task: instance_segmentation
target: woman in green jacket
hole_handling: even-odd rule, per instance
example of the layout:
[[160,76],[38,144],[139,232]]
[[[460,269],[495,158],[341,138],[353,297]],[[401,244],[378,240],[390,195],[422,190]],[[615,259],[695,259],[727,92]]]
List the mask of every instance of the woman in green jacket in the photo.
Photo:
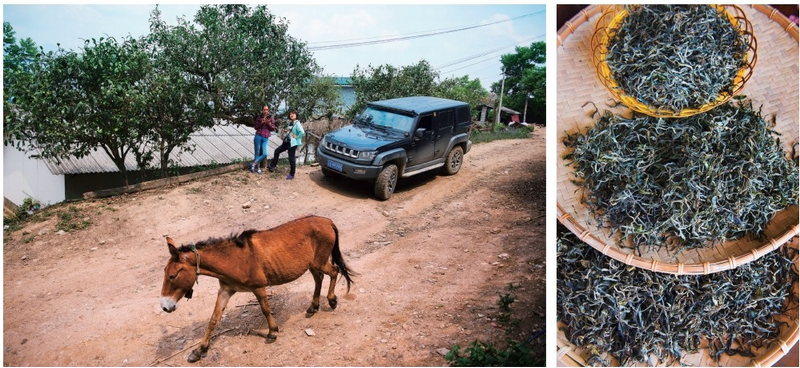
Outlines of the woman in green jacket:
[[292,126],[285,135],[282,144],[275,149],[272,160],[267,168],[270,172],[274,172],[280,154],[285,151],[288,151],[290,166],[290,173],[286,178],[286,180],[291,180],[294,178],[296,167],[296,156],[295,156],[297,147],[302,144],[302,141],[305,134],[304,130],[297,116],[296,110],[289,113],[289,119],[292,123]]

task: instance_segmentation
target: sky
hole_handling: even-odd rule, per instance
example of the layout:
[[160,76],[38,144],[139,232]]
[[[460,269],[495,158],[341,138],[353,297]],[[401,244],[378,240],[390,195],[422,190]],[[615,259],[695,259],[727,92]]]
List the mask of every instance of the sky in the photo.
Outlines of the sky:
[[[401,5],[348,4],[320,5],[295,3],[267,5],[272,13],[288,21],[290,35],[306,43],[326,75],[349,76],[357,66],[362,69],[388,64],[398,68],[415,64],[424,59],[439,72],[441,79],[468,75],[470,80],[478,78],[487,91],[493,82],[502,80],[500,58],[502,54],[515,53],[515,46],[529,46],[534,42],[546,40],[546,5],[516,4],[488,5],[469,4]],[[143,36],[149,32],[149,16],[156,4],[109,5],[105,4],[75,4],[41,5],[3,4],[3,20],[10,23],[16,33],[16,39],[29,38],[47,50],[55,50],[58,43],[63,48],[79,51],[85,39],[104,37]],[[199,4],[159,4],[163,19],[170,25],[176,25],[178,16],[192,21]],[[326,49],[320,48],[349,43],[382,40],[404,36],[404,40],[353,47]],[[466,30],[444,33],[455,28],[471,28]],[[429,33],[442,33],[438,35],[418,37]]]

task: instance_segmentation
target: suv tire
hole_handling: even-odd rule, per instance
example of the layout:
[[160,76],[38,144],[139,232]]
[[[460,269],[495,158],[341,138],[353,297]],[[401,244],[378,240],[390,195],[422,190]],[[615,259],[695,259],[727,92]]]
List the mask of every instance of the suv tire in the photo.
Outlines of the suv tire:
[[398,178],[398,167],[394,164],[387,164],[379,173],[375,183],[374,193],[377,198],[381,200],[388,200],[392,195],[396,186]]
[[464,156],[463,154],[463,150],[461,146],[455,146],[448,154],[446,159],[445,164],[442,168],[442,174],[447,175],[453,175],[457,173],[460,169],[462,165]]

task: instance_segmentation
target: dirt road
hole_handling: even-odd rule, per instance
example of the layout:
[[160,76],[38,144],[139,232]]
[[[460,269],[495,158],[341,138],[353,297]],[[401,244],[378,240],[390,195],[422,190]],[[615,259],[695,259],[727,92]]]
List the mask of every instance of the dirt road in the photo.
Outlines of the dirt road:
[[[455,344],[464,346],[475,340],[501,344],[509,337],[522,340],[545,327],[545,128],[538,128],[530,139],[498,141],[474,145],[458,175],[448,177],[424,174],[400,182],[398,190],[389,201],[374,201],[370,184],[324,177],[317,167],[299,167],[294,181],[284,181],[285,173],[257,175],[244,171],[211,177],[181,185],[111,198],[61,205],[55,210],[90,223],[86,228],[60,234],[55,226],[59,216],[28,224],[4,237],[4,319],[3,362],[5,366],[181,366],[204,332],[213,309],[218,282],[202,275],[191,300],[180,300],[177,310],[169,315],[160,309],[159,296],[167,257],[166,234],[181,244],[237,233],[250,228],[266,229],[303,215],[313,214],[331,218],[340,229],[342,250],[348,265],[360,274],[348,295],[339,282],[339,306],[334,312],[323,301],[321,311],[311,318],[304,318],[314,286],[310,273],[291,283],[270,288],[270,302],[281,331],[276,342],[270,345],[250,331],[265,328],[266,322],[252,294],[240,293],[232,297],[207,356],[195,366],[447,366],[443,354]],[[501,294],[514,294],[512,323],[500,324],[498,302]],[[544,336],[530,345],[544,354]]]

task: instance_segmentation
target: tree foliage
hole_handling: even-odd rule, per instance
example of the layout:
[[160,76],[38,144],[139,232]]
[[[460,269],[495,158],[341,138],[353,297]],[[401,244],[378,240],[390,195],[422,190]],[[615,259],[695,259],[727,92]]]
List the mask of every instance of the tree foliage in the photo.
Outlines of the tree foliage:
[[[300,90],[299,86],[310,80],[319,69],[314,59],[303,43],[288,34],[288,23],[282,18],[276,17],[264,5],[251,8],[246,5],[223,4],[202,6],[196,13],[193,24],[181,18],[178,25],[168,30],[175,43],[164,49],[165,57],[178,68],[188,74],[190,80],[206,93],[217,118],[225,121],[252,126],[254,118],[265,104],[276,110],[280,103],[293,97]],[[150,27],[167,28],[162,22],[156,20]]]
[[[545,106],[546,102],[546,69],[545,65],[546,59],[546,42],[533,42],[530,47],[516,47],[516,53],[502,55],[501,60],[505,77],[503,96],[503,106],[523,113],[527,99],[527,121],[532,122],[544,122],[546,118]],[[501,92],[501,82],[497,82],[492,85],[492,91],[498,94]]]
[[166,26],[160,16],[160,12],[157,7],[151,13],[151,33],[146,37],[147,49],[152,61],[152,68],[145,81],[144,94],[145,103],[141,112],[143,116],[152,146],[151,154],[157,154],[159,158],[161,175],[166,177],[171,155],[177,148],[189,151],[194,148],[186,145],[190,140],[191,134],[203,128],[214,126],[214,112],[207,95],[197,83],[193,83],[191,74],[183,70],[165,56],[165,50],[172,49],[182,42],[177,31]]
[[29,83],[30,73],[31,69],[38,59],[39,55],[35,42],[29,38],[22,39],[17,42],[16,33],[10,23],[4,21],[3,25],[4,31],[4,49],[3,70],[4,96],[6,96],[4,103],[4,108],[8,106],[5,105],[13,95],[13,90],[9,89],[17,85]]
[[479,79],[470,80],[469,76],[465,76],[457,78],[448,78],[439,83],[435,89],[434,96],[466,102],[473,108],[481,104],[489,93],[483,88]]
[[352,83],[356,96],[356,100],[345,116],[350,120],[365,107],[367,102],[416,95],[433,95],[436,87],[436,80],[438,74],[427,61],[421,60],[418,64],[398,68],[388,64],[375,67],[369,66],[362,70],[358,65],[352,75]]
[[127,181],[126,158],[131,152],[135,152],[137,158],[143,158],[145,132],[139,127],[140,117],[137,113],[141,105],[140,91],[149,61],[139,41],[129,37],[119,41],[112,37],[85,40],[82,54],[60,48],[55,52],[39,52],[38,62],[31,64],[29,83],[24,85],[16,81],[13,88],[15,104],[6,121],[7,134],[20,149],[24,143],[39,151],[43,157],[63,158],[69,156],[82,157],[97,149],[102,149],[113,161]]

